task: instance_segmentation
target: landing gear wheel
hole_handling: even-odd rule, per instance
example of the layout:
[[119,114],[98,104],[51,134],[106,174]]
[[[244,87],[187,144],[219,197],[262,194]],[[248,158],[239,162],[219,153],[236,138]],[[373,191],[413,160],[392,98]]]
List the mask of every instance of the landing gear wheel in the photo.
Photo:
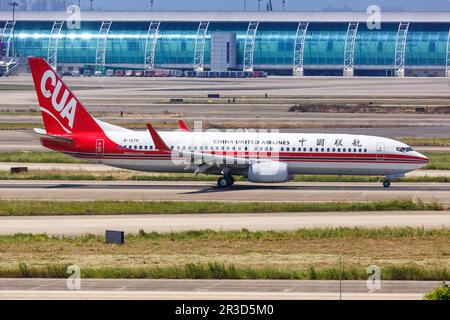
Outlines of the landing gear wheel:
[[228,187],[232,187],[233,186],[235,181],[233,177],[231,176],[230,176],[226,178],[227,184]]
[[226,179],[224,178],[226,177],[221,177],[217,180],[217,184],[219,188],[224,188],[228,186],[228,183]]
[[385,188],[389,188],[390,186],[390,181],[387,181],[387,180],[383,182],[383,187]]

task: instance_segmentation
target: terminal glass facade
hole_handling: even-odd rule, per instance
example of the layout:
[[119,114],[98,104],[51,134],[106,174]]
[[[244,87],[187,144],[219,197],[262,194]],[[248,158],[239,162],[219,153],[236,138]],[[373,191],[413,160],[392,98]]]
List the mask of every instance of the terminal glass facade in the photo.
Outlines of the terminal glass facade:
[[[285,23],[261,22],[257,31],[254,52],[254,65],[256,69],[275,70],[291,70],[293,65],[295,37],[298,23],[287,22]],[[405,57],[406,68],[445,68],[448,32],[450,25],[441,23],[411,23],[407,37]],[[314,69],[338,69],[343,67],[345,40],[348,23],[315,23],[309,23],[304,50],[304,67]],[[199,22],[162,22],[155,51],[155,67],[185,68],[193,67],[195,42]],[[354,55],[355,69],[392,69],[394,65],[395,49],[398,23],[384,23],[379,30],[369,30],[365,23],[360,23],[356,36]],[[113,22],[108,37],[106,56],[106,65],[143,65],[146,39],[149,23],[143,22]],[[101,21],[97,22],[82,22],[80,30],[69,30],[65,24],[60,37],[58,51],[58,63],[67,64],[95,64],[97,42]],[[17,21],[14,33],[14,52],[20,56],[38,56],[47,57],[49,38],[53,22],[25,21]],[[236,60],[239,68],[243,63],[245,42],[248,22],[211,22],[207,31],[204,62],[207,68],[210,61],[210,41],[212,32],[230,32],[236,34]],[[0,27],[4,25],[6,21],[0,21]]]

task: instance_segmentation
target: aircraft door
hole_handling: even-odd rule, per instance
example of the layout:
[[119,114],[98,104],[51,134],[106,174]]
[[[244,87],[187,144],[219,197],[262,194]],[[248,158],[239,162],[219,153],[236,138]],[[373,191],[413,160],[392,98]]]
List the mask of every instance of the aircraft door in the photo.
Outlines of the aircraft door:
[[377,160],[381,161],[384,160],[385,148],[385,147],[384,143],[377,143],[376,148],[376,156]]
[[102,156],[104,153],[104,139],[96,139],[96,153],[98,156]]

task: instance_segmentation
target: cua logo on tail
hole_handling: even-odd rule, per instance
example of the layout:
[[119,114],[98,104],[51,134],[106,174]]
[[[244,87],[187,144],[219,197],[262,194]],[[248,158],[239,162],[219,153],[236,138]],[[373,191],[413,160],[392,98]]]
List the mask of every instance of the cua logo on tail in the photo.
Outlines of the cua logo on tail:
[[[68,121],[68,126],[72,129],[73,127],[77,105],[76,99],[72,96],[68,102],[70,92],[65,87],[61,98],[61,90],[63,86],[62,82],[57,78],[53,70],[46,70],[41,78],[40,89],[42,95],[46,98],[51,98],[51,103],[56,112],[58,112],[63,120],[65,117]],[[47,88],[47,84],[50,84],[50,88],[53,88],[53,92]]]

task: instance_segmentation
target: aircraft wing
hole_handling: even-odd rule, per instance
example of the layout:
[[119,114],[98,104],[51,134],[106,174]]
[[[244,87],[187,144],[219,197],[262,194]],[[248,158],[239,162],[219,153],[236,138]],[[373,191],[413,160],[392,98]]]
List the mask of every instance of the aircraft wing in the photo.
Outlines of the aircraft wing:
[[182,131],[187,132],[189,132],[190,131],[186,124],[183,120],[178,120],[179,125]]
[[170,149],[153,127],[151,124],[147,124],[147,127],[150,133],[155,144],[156,149],[166,152],[174,153],[176,155],[182,158],[184,158],[190,162],[195,162],[191,160],[195,160],[201,164],[221,165],[225,166],[248,165],[257,162],[257,159],[230,156],[218,155],[206,153],[187,151],[184,150],[182,151]]

